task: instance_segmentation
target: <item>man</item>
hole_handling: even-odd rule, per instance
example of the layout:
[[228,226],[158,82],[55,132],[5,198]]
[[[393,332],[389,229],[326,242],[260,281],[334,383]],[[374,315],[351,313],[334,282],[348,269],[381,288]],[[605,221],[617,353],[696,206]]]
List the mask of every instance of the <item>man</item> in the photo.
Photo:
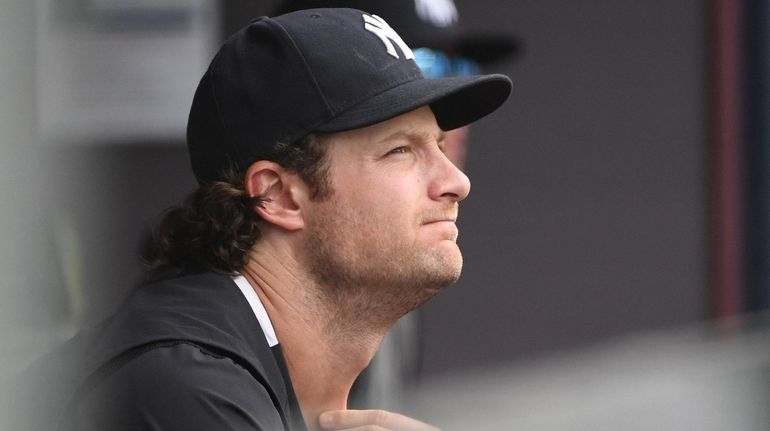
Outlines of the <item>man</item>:
[[[518,52],[520,44],[514,37],[506,33],[480,33],[464,28],[457,8],[452,0],[284,0],[277,6],[277,12],[281,14],[297,10],[327,7],[345,7],[363,10],[381,17],[387,21],[413,50],[417,64],[426,78],[437,78],[478,74],[480,69],[502,60],[511,58]],[[375,357],[357,380],[352,389],[348,404],[357,407],[377,406],[397,409],[402,403],[405,387],[411,383],[416,375],[419,362],[420,343],[419,338],[420,326],[418,313],[409,313],[399,320],[384,339]],[[469,138],[469,126],[446,131],[443,152],[459,169],[464,170]]]
[[168,211],[158,231],[156,271],[172,278],[136,290],[119,312],[88,340],[84,378],[72,397],[70,426],[79,429],[356,429],[373,425],[385,429],[433,429],[415,420],[389,412],[344,410],[352,382],[371,359],[385,333],[396,320],[459,278],[463,258],[455,242],[458,204],[469,192],[469,180],[443,154],[445,131],[461,127],[496,110],[510,94],[511,81],[502,74],[425,80],[413,60],[413,52],[383,19],[354,9],[316,9],[256,20],[225,42],[202,79],[194,97],[188,124],[188,142],[193,170],[200,185],[181,206]]

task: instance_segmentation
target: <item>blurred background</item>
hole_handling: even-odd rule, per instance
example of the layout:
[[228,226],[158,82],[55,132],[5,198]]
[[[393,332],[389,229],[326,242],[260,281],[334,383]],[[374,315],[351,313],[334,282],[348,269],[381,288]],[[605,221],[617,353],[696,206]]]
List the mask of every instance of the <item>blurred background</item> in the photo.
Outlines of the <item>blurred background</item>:
[[[770,1],[753,0],[587,1],[555,0],[528,1],[456,0],[460,20],[467,29],[514,34],[520,45],[515,57],[485,67],[485,72],[505,72],[514,80],[513,96],[502,109],[473,126],[465,168],[474,186],[460,213],[460,243],[466,260],[462,280],[425,306],[417,317],[417,367],[407,383],[430,401],[407,406],[429,417],[449,417],[453,413],[429,407],[472,405],[506,415],[504,423],[530,424],[530,429],[596,429],[619,425],[596,411],[667,420],[666,424],[718,423],[734,427],[702,429],[770,429],[769,420],[751,408],[768,400],[768,356],[763,313],[770,305],[770,89]],[[186,154],[184,131],[190,102],[197,82],[224,36],[275,9],[277,1],[237,0],[0,0],[0,290],[0,378],[3,382],[76,331],[107,316],[143,278],[142,255],[160,211],[180,201],[195,185]],[[491,384],[489,391],[472,392],[464,375]],[[649,388],[640,395],[617,397],[633,388]],[[668,407],[687,416],[653,414]],[[707,422],[719,410],[736,414]],[[496,406],[478,394],[509,401]],[[545,416],[555,419],[540,428],[532,426]],[[689,371],[676,387],[670,378]],[[458,392],[466,399],[440,398]],[[692,394],[722,394],[705,399]],[[688,400],[683,406],[666,400]]]

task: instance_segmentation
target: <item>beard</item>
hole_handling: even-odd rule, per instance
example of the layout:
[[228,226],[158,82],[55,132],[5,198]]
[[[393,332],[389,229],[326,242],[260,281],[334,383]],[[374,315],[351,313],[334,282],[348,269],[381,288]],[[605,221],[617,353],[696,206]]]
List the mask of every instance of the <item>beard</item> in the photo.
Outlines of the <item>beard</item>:
[[[461,273],[462,258],[455,244],[442,246],[421,244],[406,234],[404,227],[395,226],[386,215],[378,215],[363,211],[356,211],[333,197],[322,204],[324,208],[308,226],[308,235],[304,255],[312,280],[317,286],[323,303],[327,304],[335,326],[343,325],[351,329],[361,329],[362,325],[389,327],[402,316],[425,302],[446,287],[457,281]],[[422,217],[409,226],[416,230]]]

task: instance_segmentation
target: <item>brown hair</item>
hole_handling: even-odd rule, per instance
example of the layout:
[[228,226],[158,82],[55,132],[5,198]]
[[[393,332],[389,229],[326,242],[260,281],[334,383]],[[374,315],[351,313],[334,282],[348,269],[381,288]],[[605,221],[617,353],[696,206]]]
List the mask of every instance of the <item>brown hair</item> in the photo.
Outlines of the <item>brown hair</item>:
[[[210,271],[234,275],[246,264],[247,254],[260,235],[259,225],[262,220],[254,209],[254,205],[261,205],[265,200],[262,196],[250,197],[244,189],[244,173],[234,168],[225,170],[222,180],[204,184],[187,196],[181,205],[167,209],[153,235],[154,243],[149,265],[149,275],[152,280],[187,273]],[[278,143],[265,155],[258,160],[270,160],[299,175],[309,185],[312,199],[322,199],[330,194],[331,190],[328,180],[328,165],[326,161],[326,145],[315,135],[311,134],[294,144]]]

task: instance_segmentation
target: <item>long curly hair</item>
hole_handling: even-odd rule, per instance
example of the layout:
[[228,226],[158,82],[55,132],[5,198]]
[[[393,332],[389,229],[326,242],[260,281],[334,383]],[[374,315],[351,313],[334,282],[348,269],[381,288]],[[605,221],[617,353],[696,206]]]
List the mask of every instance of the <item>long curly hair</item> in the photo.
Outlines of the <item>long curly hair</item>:
[[[158,227],[153,233],[153,249],[148,263],[150,280],[154,280],[171,277],[182,274],[209,271],[233,275],[239,271],[246,263],[248,252],[259,238],[261,218],[254,209],[254,205],[261,205],[266,201],[263,196],[250,197],[244,187],[244,174],[233,167],[225,171],[222,180],[204,184],[187,196],[181,205],[169,208],[163,214]],[[326,157],[326,146],[318,136],[311,134],[296,143],[276,143],[271,150],[259,159],[274,161],[286,169],[298,174],[309,186],[312,199],[321,199],[331,194]]]

